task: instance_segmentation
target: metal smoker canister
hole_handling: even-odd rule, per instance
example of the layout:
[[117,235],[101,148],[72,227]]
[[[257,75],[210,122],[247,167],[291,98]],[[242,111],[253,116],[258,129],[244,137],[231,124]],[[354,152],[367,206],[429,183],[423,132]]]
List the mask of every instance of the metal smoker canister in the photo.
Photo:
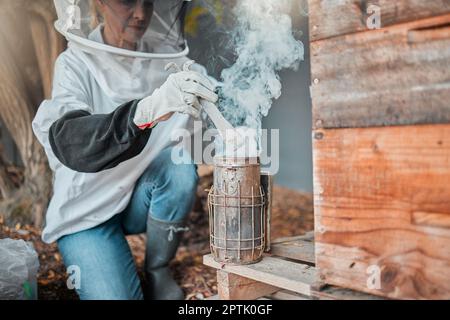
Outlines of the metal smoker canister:
[[264,230],[265,236],[265,252],[270,252],[271,248],[271,236],[270,232],[271,228],[271,218],[273,191],[274,176],[270,172],[266,171],[261,171],[260,181],[261,185],[265,198],[265,206],[264,210],[265,216],[265,226]]
[[215,260],[222,263],[239,264],[248,264],[260,261],[265,247],[265,213],[264,209],[265,199],[260,180],[261,178],[259,158],[238,158],[214,157],[214,184],[208,196],[210,219],[211,250]]

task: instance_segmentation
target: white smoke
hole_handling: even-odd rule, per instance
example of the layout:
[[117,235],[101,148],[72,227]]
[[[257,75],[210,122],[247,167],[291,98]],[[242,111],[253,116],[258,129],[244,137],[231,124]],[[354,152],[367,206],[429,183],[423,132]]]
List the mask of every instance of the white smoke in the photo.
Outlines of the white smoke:
[[238,0],[233,12],[237,19],[237,23],[233,39],[237,59],[234,65],[222,71],[221,80],[219,107],[226,119],[235,127],[243,126],[261,132],[262,117],[267,116],[274,99],[280,98],[282,86],[277,72],[287,68],[296,70],[304,57],[304,50],[303,43],[295,39],[289,14],[292,2],[291,0]]

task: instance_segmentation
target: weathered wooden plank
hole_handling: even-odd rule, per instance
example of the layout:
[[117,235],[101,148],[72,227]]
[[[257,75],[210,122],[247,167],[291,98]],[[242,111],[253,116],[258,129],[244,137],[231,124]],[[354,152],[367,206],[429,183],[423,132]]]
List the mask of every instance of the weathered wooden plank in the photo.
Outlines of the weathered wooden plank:
[[287,258],[314,265],[315,261],[314,244],[314,240],[312,239],[305,240],[301,239],[294,239],[296,240],[291,240],[273,244],[270,253],[273,255]]
[[280,290],[268,296],[267,297],[271,300],[312,300],[313,298],[309,296],[305,296],[297,293],[286,290]]
[[[307,296],[306,296],[293,292],[285,290],[280,290],[272,294],[262,297],[256,298],[256,300],[312,300],[315,298]],[[213,296],[212,296],[205,299],[206,300],[222,300],[218,294]]]
[[280,243],[293,241],[300,240],[311,242],[314,241],[314,230],[310,231],[309,231],[303,235],[298,236],[282,237],[276,239],[271,241],[271,243],[276,244]]
[[332,286],[327,286],[319,290],[313,290],[312,295],[316,298],[322,300],[383,300],[384,298],[377,296],[372,295],[365,293],[343,288]]
[[269,285],[306,295],[310,295],[312,286],[317,282],[317,274],[315,268],[307,265],[302,264],[271,257],[264,257],[262,261],[255,264],[245,265],[231,265],[221,264],[215,261],[211,255],[206,255],[202,258],[204,264],[214,268],[238,275],[243,277],[262,282]]
[[447,15],[401,25],[378,31],[360,33],[317,42],[311,44],[311,68],[313,83],[311,87],[313,110],[313,125],[315,129],[325,128],[363,127],[439,123],[450,123],[450,47],[450,15]]
[[[322,281],[334,285],[393,298],[434,299],[450,299],[450,228],[448,224],[450,213],[450,125],[423,125],[419,126],[317,130],[313,142],[316,263]],[[381,286],[377,287],[377,273]]]
[[394,1],[390,0],[373,0],[369,1],[353,0],[309,0],[309,10],[310,40],[314,41],[368,30],[367,21],[373,13],[367,9],[372,5],[377,5],[380,9],[380,17],[381,27],[386,27],[401,23],[442,15],[450,12],[450,0],[398,0]]
[[217,270],[217,275],[218,295],[221,300],[253,300],[276,292],[280,290],[278,287],[273,286],[257,281],[234,274],[221,270]]
[[[280,290],[272,294],[268,295],[264,297],[257,298],[257,300],[324,300],[384,300],[383,297],[376,296],[361,292],[358,292],[353,290],[341,288],[334,286],[328,286],[321,290],[312,290],[312,296],[307,296],[285,290]],[[218,294],[207,298],[204,300],[219,300],[221,299]]]

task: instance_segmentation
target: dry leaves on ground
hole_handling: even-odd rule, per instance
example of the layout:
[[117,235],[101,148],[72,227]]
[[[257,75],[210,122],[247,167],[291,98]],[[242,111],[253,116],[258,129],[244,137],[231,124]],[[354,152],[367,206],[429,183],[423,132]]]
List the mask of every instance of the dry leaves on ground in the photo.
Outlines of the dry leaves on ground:
[[[209,253],[209,235],[208,220],[205,189],[209,188],[212,182],[211,171],[200,168],[201,179],[199,184],[197,201],[190,216],[188,225],[190,230],[185,233],[182,242],[175,258],[171,265],[175,277],[185,292],[186,299],[193,300],[201,300],[217,294],[216,271],[202,264],[202,256]],[[46,300],[54,300],[58,299],[67,300],[79,299],[74,291],[67,288],[65,268],[56,244],[47,245],[41,241],[41,232],[33,227],[17,225],[13,228],[7,227],[0,218],[0,238],[22,239],[33,243],[39,257],[40,263],[38,278],[39,299]],[[274,186],[271,231],[272,239],[288,236],[300,235],[313,229],[313,213],[312,196],[278,186]],[[139,274],[144,284],[143,269],[145,253],[145,235],[134,235],[127,238],[133,253]]]

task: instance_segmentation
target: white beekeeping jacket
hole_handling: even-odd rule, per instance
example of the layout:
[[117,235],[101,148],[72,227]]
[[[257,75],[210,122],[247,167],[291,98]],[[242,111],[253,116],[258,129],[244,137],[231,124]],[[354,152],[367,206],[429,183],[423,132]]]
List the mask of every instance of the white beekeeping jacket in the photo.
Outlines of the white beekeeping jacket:
[[[151,42],[145,39],[155,40],[151,36],[145,37],[136,51],[124,52],[123,50],[105,45],[101,33],[101,24],[92,29],[86,29],[90,32],[84,37],[80,30],[67,31],[68,22],[63,19],[67,12],[74,12],[67,9],[74,1],[64,0],[55,0],[58,12],[57,28],[69,41],[68,49],[58,57],[55,66],[52,97],[41,104],[32,123],[33,131],[44,148],[54,175],[53,186],[53,195],[46,214],[46,223],[42,237],[45,242],[50,243],[65,235],[85,230],[97,226],[124,210],[129,202],[136,182],[155,157],[164,149],[175,144],[170,135],[177,129],[193,130],[193,120],[186,115],[176,114],[167,121],[159,123],[153,130],[148,142],[142,152],[137,156],[121,163],[116,167],[96,173],[77,172],[66,167],[55,157],[49,142],[49,130],[53,123],[71,110],[83,110],[93,114],[103,114],[112,112],[120,105],[135,99],[140,99],[150,94],[164,83],[169,74],[164,68],[170,61],[182,65],[187,59],[188,50],[184,40],[182,51],[176,51],[180,44],[178,36],[172,35],[173,44],[165,41],[150,46]],[[74,2],[80,4],[82,11],[88,0]],[[197,65],[197,70],[204,73],[204,68]],[[154,35],[156,28],[148,34]],[[169,0],[173,4],[179,0]],[[62,28],[65,22],[66,29]]]

